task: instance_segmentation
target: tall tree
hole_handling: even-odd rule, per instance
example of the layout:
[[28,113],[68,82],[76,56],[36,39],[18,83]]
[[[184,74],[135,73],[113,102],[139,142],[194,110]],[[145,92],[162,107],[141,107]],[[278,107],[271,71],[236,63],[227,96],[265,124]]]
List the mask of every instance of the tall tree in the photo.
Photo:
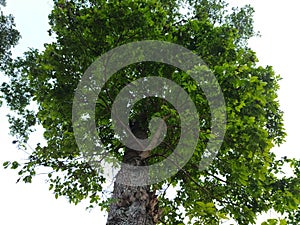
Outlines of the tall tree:
[[[275,74],[271,67],[258,67],[256,55],[247,45],[247,40],[255,35],[253,27],[253,9],[249,6],[229,10],[227,1],[217,0],[169,1],[131,0],[90,0],[86,1],[72,0],[54,0],[54,7],[49,17],[51,28],[48,35],[55,35],[56,42],[45,44],[45,51],[31,50],[25,53],[23,58],[18,58],[5,70],[11,82],[2,84],[1,90],[8,105],[17,115],[9,117],[12,135],[15,135],[20,147],[25,146],[29,135],[36,124],[42,125],[44,129],[45,147],[39,143],[19,171],[20,179],[30,183],[40,165],[49,168],[48,177],[51,190],[58,196],[66,196],[75,204],[86,198],[90,199],[91,207],[98,205],[109,210],[107,224],[185,224],[220,224],[225,218],[230,218],[241,224],[254,224],[257,215],[272,208],[285,215],[280,224],[298,224],[300,220],[299,210],[300,196],[299,168],[300,163],[294,159],[276,159],[276,155],[271,151],[272,147],[283,142],[285,136],[281,112],[277,98],[279,76]],[[109,79],[100,93],[95,109],[97,132],[106,152],[128,165],[143,166],[158,163],[170,155],[178,143],[180,135],[180,118],[174,107],[164,99],[152,97],[143,99],[135,104],[129,115],[132,133],[139,138],[147,138],[150,134],[148,127],[151,118],[159,116],[165,120],[167,127],[167,133],[162,143],[146,154],[125,147],[114,133],[111,118],[111,109],[118,94],[128,83],[143,77],[157,76],[167,78],[179,84],[189,95],[195,104],[199,117],[199,138],[194,154],[187,164],[174,175],[167,179],[151,185],[132,186],[116,182],[111,197],[106,197],[106,181],[104,176],[88,162],[76,144],[72,119],[72,104],[76,88],[84,72],[97,58],[113,48],[129,43],[144,40],[157,40],[175,43],[185,47],[201,57],[217,78],[225,98],[227,119],[226,132],[223,143],[213,162],[204,170],[199,170],[198,166],[210,137],[212,119],[208,102],[203,91],[185,71],[163,63],[147,62],[133,64],[119,71]],[[278,175],[287,162],[294,170],[294,176],[279,178]],[[19,162],[5,162],[4,167],[19,168]],[[39,107],[37,111],[30,110],[29,105],[33,102]],[[177,192],[171,198],[167,194],[171,187]],[[275,224],[277,220],[270,220],[265,224]],[[123,176],[121,168],[116,179]]]

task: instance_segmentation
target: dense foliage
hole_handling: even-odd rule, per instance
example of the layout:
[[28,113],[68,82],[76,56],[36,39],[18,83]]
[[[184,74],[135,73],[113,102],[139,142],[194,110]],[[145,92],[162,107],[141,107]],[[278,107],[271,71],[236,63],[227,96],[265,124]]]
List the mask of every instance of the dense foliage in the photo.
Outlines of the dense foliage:
[[[4,69],[11,82],[2,83],[1,90],[9,107],[18,115],[10,116],[11,132],[16,137],[20,147],[25,146],[29,135],[37,124],[42,125],[44,129],[45,146],[38,144],[19,171],[20,179],[30,183],[39,167],[48,167],[50,189],[57,196],[66,196],[75,204],[88,197],[92,206],[108,207],[110,201],[105,194],[105,180],[83,159],[74,139],[72,124],[72,103],[75,89],[83,73],[96,58],[117,46],[138,40],[160,40],[179,44],[191,50],[201,57],[216,76],[224,94],[227,111],[227,129],[223,144],[218,155],[206,171],[199,171],[197,165],[204,151],[210,132],[210,113],[205,96],[199,87],[184,72],[170,66],[157,63],[141,63],[130,66],[118,72],[106,85],[106,90],[100,93],[96,111],[99,136],[109,152],[113,152],[116,158],[122,158],[123,152],[119,150],[123,147],[114,135],[110,118],[110,109],[115,97],[126,84],[140,77],[157,75],[171,79],[183,87],[189,94],[197,106],[201,131],[197,148],[194,155],[185,167],[173,177],[150,187],[159,193],[159,205],[163,210],[161,221],[165,224],[183,224],[186,218],[193,224],[219,224],[228,217],[242,224],[254,224],[257,215],[273,208],[278,212],[285,213],[285,220],[281,220],[280,224],[296,224],[300,223],[299,206],[300,202],[299,161],[285,158],[278,160],[271,150],[273,146],[281,144],[285,136],[282,117],[277,97],[279,76],[275,74],[271,67],[262,67],[257,65],[258,60],[255,54],[247,45],[247,40],[255,35],[252,16],[254,11],[250,6],[230,9],[225,1],[219,0],[158,1],[148,0],[105,0],[90,0],[86,1],[72,0],[54,0],[54,7],[49,17],[51,28],[48,33],[56,38],[54,42],[45,44],[45,51],[30,50]],[[166,118],[168,134],[163,143],[151,153],[150,163],[154,163],[171,153],[178,140],[179,117],[169,103],[159,99],[148,99],[136,105],[131,117],[141,122],[140,127],[145,129],[151,116],[156,115]],[[295,177],[277,178],[286,162],[294,169]],[[167,196],[167,189],[172,186],[180,189],[172,199]],[[15,42],[12,36],[5,36],[6,43],[1,41],[0,58],[3,50],[7,50],[2,44]],[[17,162],[5,162],[4,167],[20,168]],[[29,106],[33,102],[39,107],[35,112]],[[276,224],[276,220],[269,220],[266,224]],[[145,113],[149,117],[141,118]]]

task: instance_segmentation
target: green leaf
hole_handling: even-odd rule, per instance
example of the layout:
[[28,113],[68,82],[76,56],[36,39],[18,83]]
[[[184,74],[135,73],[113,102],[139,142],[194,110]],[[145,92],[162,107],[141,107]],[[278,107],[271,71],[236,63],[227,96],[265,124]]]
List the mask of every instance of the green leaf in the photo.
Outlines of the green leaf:
[[17,169],[18,168],[20,164],[16,161],[13,161],[11,165],[11,169]]
[[3,164],[3,166],[6,170],[8,168],[11,163],[10,161],[5,161]]

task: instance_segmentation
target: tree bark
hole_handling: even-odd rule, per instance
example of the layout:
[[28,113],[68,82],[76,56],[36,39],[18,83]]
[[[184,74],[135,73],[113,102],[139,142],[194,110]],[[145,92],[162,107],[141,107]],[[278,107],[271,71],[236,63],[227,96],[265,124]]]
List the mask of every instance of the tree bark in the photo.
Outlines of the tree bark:
[[[121,168],[117,175],[116,180],[114,184],[114,188],[112,198],[112,203],[111,203],[107,221],[107,225],[155,225],[158,221],[159,216],[157,195],[150,190],[150,186],[134,186],[126,185],[118,183],[118,180],[123,179],[127,179],[128,175],[124,172],[124,168]],[[125,153],[123,159],[123,163],[134,166],[143,166],[148,165],[144,157],[142,157],[141,151],[137,151],[127,148],[126,147]],[[132,130],[136,137],[141,138],[147,137],[147,132],[135,127]],[[144,170],[139,175],[139,179],[147,179],[148,175],[148,171]]]

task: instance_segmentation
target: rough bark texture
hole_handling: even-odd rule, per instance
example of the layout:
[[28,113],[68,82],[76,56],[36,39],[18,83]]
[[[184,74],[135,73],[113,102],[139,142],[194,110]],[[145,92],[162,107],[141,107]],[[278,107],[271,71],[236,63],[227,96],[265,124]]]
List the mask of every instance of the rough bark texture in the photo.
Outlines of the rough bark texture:
[[[122,168],[117,175],[112,198],[113,198],[113,202],[111,203],[107,223],[107,225],[155,225],[158,221],[159,214],[157,202],[158,202],[157,197],[154,192],[151,192],[149,186],[129,186],[121,184],[120,185],[117,181],[123,177],[127,175]],[[127,148],[124,155],[123,162],[130,165],[139,166],[146,165],[146,161],[141,155],[142,152],[134,150]],[[147,137],[147,132],[136,128],[132,130],[136,137],[143,138]],[[148,171],[145,170],[141,172],[139,179],[147,179],[148,175]]]

